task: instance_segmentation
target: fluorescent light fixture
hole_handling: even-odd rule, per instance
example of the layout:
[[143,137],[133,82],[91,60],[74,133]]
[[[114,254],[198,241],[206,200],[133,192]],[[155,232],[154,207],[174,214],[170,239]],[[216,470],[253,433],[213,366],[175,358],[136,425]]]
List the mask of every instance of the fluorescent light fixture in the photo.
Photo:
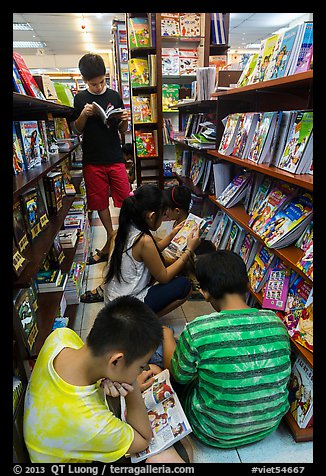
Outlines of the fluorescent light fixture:
[[246,48],[251,49],[259,49],[261,45],[260,43],[249,43],[251,44],[247,44],[246,47]]
[[14,22],[13,25],[13,30],[33,30],[33,29],[29,23],[24,23]]
[[46,43],[37,41],[13,41],[13,47],[16,48],[42,48],[47,46]]

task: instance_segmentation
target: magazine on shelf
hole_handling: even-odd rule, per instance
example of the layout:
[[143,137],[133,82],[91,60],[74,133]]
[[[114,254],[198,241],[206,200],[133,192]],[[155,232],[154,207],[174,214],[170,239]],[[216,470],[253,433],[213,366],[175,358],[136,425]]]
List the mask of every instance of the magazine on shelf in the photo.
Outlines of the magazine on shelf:
[[264,289],[264,295],[262,305],[263,309],[264,308],[282,311],[286,308],[285,307],[289,285],[289,270],[285,269],[274,268],[269,270],[266,286]]
[[301,345],[313,352],[313,287],[311,290],[304,306],[301,312],[296,326],[293,331],[292,339],[293,339]]
[[[173,445],[173,444],[192,432],[190,425],[179,400],[171,385],[169,372],[166,368],[165,370],[156,375],[153,383],[151,387],[143,392],[142,395],[148,415],[152,430],[153,437],[147,449],[131,455],[131,462],[136,463],[156,454]],[[121,399],[122,405],[122,415],[124,415],[126,409],[124,399]]]
[[251,288],[256,292],[261,291],[267,279],[268,275],[268,270],[273,267],[277,258],[272,251],[262,244],[260,245],[248,272],[248,275]]
[[278,136],[276,140],[275,148],[269,165],[277,166],[282,155],[284,150],[288,133],[291,128],[296,116],[296,111],[282,111],[282,114],[278,132]]
[[312,420],[313,412],[313,370],[301,356],[297,355],[297,357],[292,368],[289,386],[289,390],[290,412],[300,429],[301,428],[307,428]]
[[233,206],[240,201],[241,201],[246,192],[247,185],[248,185],[251,174],[251,172],[244,171],[236,175],[236,176],[216,199],[219,203],[227,208],[229,208]]
[[246,158],[249,150],[259,117],[259,113],[242,113],[240,118],[240,122],[238,131],[236,135],[233,150],[231,155],[241,158]]
[[276,145],[276,138],[282,112],[265,112],[263,113],[259,113],[258,120],[251,143],[250,145],[249,143],[248,154],[243,156],[258,164],[267,162],[269,163]]
[[97,103],[94,100],[92,104],[96,107],[95,108],[97,113],[100,117],[102,120],[104,124],[109,124],[108,123],[111,119],[117,115],[121,114],[125,109],[123,108],[116,108],[115,109],[113,105],[107,106],[109,107],[105,110]]
[[300,72],[307,71],[310,67],[310,63],[312,55],[313,41],[313,22],[306,22],[302,25],[304,25],[302,35],[300,39],[301,41],[299,45],[297,54],[292,64],[289,74],[295,74]]
[[237,83],[237,87],[243,87],[250,83],[250,80],[252,75],[255,68],[258,57],[258,53],[255,53],[250,56],[246,63],[241,75]]

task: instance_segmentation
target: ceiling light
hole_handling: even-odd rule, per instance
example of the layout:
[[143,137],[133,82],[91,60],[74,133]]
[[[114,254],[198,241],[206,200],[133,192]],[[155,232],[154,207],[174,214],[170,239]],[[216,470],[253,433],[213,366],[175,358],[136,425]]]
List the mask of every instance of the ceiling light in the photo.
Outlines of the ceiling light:
[[13,47],[16,48],[42,48],[47,46],[46,43],[42,42],[34,41],[13,41]]
[[251,49],[259,49],[261,45],[260,43],[250,43],[252,44],[248,44],[247,43],[246,48]]
[[13,25],[13,30],[33,30],[33,29],[29,23],[22,23],[14,22]]

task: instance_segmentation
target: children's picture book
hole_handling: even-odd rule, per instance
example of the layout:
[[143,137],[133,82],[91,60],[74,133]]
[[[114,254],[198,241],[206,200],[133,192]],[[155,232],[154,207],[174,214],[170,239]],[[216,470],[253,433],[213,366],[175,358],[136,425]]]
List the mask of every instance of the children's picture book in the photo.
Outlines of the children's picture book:
[[304,22],[304,30],[302,35],[301,42],[298,49],[298,53],[293,64],[293,68],[291,68],[291,73],[294,74],[301,72],[307,71],[310,67],[311,62],[313,53],[313,22]]
[[283,154],[288,134],[288,133],[292,126],[294,122],[296,114],[296,111],[282,111],[281,119],[275,146],[269,165],[278,166],[279,161]]
[[187,237],[195,230],[197,226],[201,227],[205,222],[205,220],[190,212],[182,227],[179,231],[174,237],[170,243],[171,247],[175,248],[178,252],[182,252],[186,248],[187,244]]
[[237,174],[236,176],[223,191],[216,199],[219,203],[227,208],[231,207],[238,203],[243,197],[246,192],[246,187],[248,186],[251,173],[250,171],[244,171]]
[[251,288],[256,292],[260,292],[267,279],[268,275],[268,270],[273,266],[277,258],[272,251],[262,244],[261,243],[248,272],[248,275]]
[[149,122],[150,123],[155,122],[156,118],[155,115],[155,111],[152,107],[156,104],[154,96],[156,97],[156,94],[142,94],[144,95],[132,96],[132,111],[134,123],[145,123]]
[[220,216],[215,229],[212,236],[211,240],[214,245],[215,245],[216,249],[224,249],[227,240],[229,235],[228,232],[231,226],[232,222],[232,221],[225,212],[221,212]]
[[179,95],[180,85],[178,84],[162,84],[162,111],[165,112],[177,111],[178,109],[176,106],[179,101]]
[[[265,112],[258,114],[258,118],[255,130],[252,139],[251,143],[249,145],[248,153],[245,157],[252,161],[256,163],[261,163],[265,162],[266,158],[272,156],[272,151],[270,151],[274,131],[278,121],[278,112]],[[271,154],[267,154],[269,150]]]
[[21,141],[20,141],[16,131],[16,126],[14,121],[13,123],[13,170],[15,175],[25,171],[24,152],[22,149],[21,145]]
[[212,165],[214,177],[214,195],[216,196],[220,196],[220,195],[225,189],[227,187],[231,180],[231,172],[232,168],[231,164],[224,162],[226,161],[223,161],[215,163]]
[[240,231],[240,227],[234,220],[231,225],[230,233],[228,239],[226,243],[225,249],[228,250],[232,251],[237,238],[238,234]]
[[30,295],[29,288],[24,288],[17,291],[14,297],[14,307],[18,317],[18,321],[21,327],[21,331],[24,341],[27,345],[28,350],[31,351],[35,342],[38,331],[37,317],[34,311],[32,304],[30,300]]
[[155,130],[150,132],[146,132],[137,130],[135,130],[135,136],[136,152],[138,157],[152,157],[157,156],[157,131]]
[[40,136],[37,121],[20,121],[20,128],[23,148],[26,161],[25,165],[28,170],[34,167],[41,165],[40,140]]
[[94,100],[92,104],[95,108],[97,113],[103,122],[104,124],[108,125],[110,120],[117,115],[121,114],[124,110],[124,108],[114,108],[114,106],[113,105],[109,105],[107,109],[105,110],[97,103]]
[[275,213],[289,201],[294,196],[297,191],[296,187],[291,184],[286,183],[282,181],[276,181],[271,187],[264,201],[261,202],[261,204],[252,215],[249,220],[248,224],[253,230],[253,231],[259,235],[261,230],[265,227]]
[[288,75],[289,68],[291,64],[295,50],[295,46],[296,40],[300,34],[301,28],[300,24],[286,30],[282,36],[282,41],[279,47],[274,60],[272,69],[270,69],[269,74],[269,79],[274,79],[283,77]]
[[243,87],[250,83],[251,78],[257,62],[258,57],[258,53],[256,53],[251,55],[246,64],[243,70],[241,75],[238,80],[237,85],[237,87]]
[[[155,379],[151,387],[144,391],[142,395],[152,429],[153,436],[147,449],[138,453],[131,455],[131,462],[136,463],[156,454],[171,446],[176,442],[189,434],[192,430],[178,397],[171,384],[169,371],[166,369],[155,376]],[[122,401],[122,419],[125,419],[126,410],[124,398]]]
[[275,268],[269,270],[267,281],[264,289],[264,293],[262,305],[262,308],[272,309],[282,311],[285,309],[286,302],[289,285],[289,269],[283,269]]
[[277,33],[266,39],[265,47],[263,51],[260,68],[259,74],[258,81],[264,81],[265,79],[265,75],[268,67],[273,56],[274,50],[277,45],[277,43],[279,36]]
[[179,17],[180,29],[180,36],[183,37],[195,38],[199,38],[201,34],[201,17],[200,13],[180,13]]
[[149,78],[149,69],[148,62],[147,58],[129,58],[129,70],[131,85],[131,87],[139,87],[151,84],[150,83]]
[[180,74],[179,48],[164,48],[163,46],[162,51],[162,76],[179,76]]
[[179,37],[180,35],[179,14],[180,13],[161,13],[161,36],[164,37]]
[[282,169],[289,172],[295,173],[299,165],[305,150],[307,146],[309,137],[313,129],[313,111],[297,111],[295,120],[288,133],[285,149],[281,158],[277,166]]
[[209,66],[211,67],[215,67],[216,71],[216,74],[215,81],[217,78],[218,71],[222,69],[227,64],[226,57],[225,55],[210,55],[209,58]]
[[189,175],[190,179],[193,181],[194,185],[198,185],[199,181],[203,174],[206,160],[206,158],[202,155],[193,152],[191,162],[191,167]]
[[295,246],[299,248],[303,251],[306,251],[313,239],[313,219],[311,219],[306,228],[302,234],[295,243]]
[[277,211],[260,231],[259,234],[269,247],[278,248],[288,246],[295,241],[302,234],[311,218],[313,209],[312,195],[308,192],[303,192],[298,194]]
[[241,113],[236,113],[232,114],[229,114],[225,120],[225,126],[223,134],[221,141],[219,145],[218,152],[225,155],[229,155],[232,153],[234,145],[238,130],[240,126],[240,121]]
[[137,48],[146,47],[150,47],[150,42],[149,23],[147,17],[133,17],[128,19],[129,41],[129,45],[130,49]]
[[254,244],[258,242],[251,233],[247,232],[246,232],[242,239],[242,242],[240,242],[239,252],[238,252],[240,256],[246,264],[247,270],[250,268],[251,263],[249,263],[249,258],[253,248]]
[[256,127],[257,123],[259,119],[259,113],[242,113],[239,122],[239,127],[235,139],[232,155],[241,158],[246,158]]
[[196,49],[179,49],[179,61],[180,75],[184,76],[187,75],[191,76],[195,76],[198,66],[198,53]]
[[292,339],[294,340],[304,347],[313,353],[313,289],[312,287],[304,307],[301,312],[296,327],[293,331]]
[[290,412],[295,420],[299,428],[306,428],[308,427],[313,415],[313,370],[301,356],[297,355],[296,359],[292,367],[289,388],[289,392]]
[[296,266],[300,269],[312,280],[313,280],[313,241],[311,240],[309,244],[305,250],[303,256],[297,261]]

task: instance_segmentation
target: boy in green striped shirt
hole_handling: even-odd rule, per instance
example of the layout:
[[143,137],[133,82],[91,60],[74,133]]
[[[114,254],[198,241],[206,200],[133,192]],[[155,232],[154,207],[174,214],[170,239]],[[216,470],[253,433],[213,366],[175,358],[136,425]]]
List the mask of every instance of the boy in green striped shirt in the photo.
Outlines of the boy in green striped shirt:
[[251,308],[244,302],[248,286],[248,277],[246,267],[241,257],[232,251],[220,250],[200,257],[196,265],[196,274],[205,300],[211,303],[215,311],[211,314],[198,317],[186,325],[176,344],[171,329],[164,327],[164,364],[170,371],[175,381],[185,385],[180,394],[184,408],[194,433],[203,443],[220,448],[232,448],[261,440],[276,429],[289,408],[287,388],[291,370],[289,337],[286,328],[278,316],[271,310]]

